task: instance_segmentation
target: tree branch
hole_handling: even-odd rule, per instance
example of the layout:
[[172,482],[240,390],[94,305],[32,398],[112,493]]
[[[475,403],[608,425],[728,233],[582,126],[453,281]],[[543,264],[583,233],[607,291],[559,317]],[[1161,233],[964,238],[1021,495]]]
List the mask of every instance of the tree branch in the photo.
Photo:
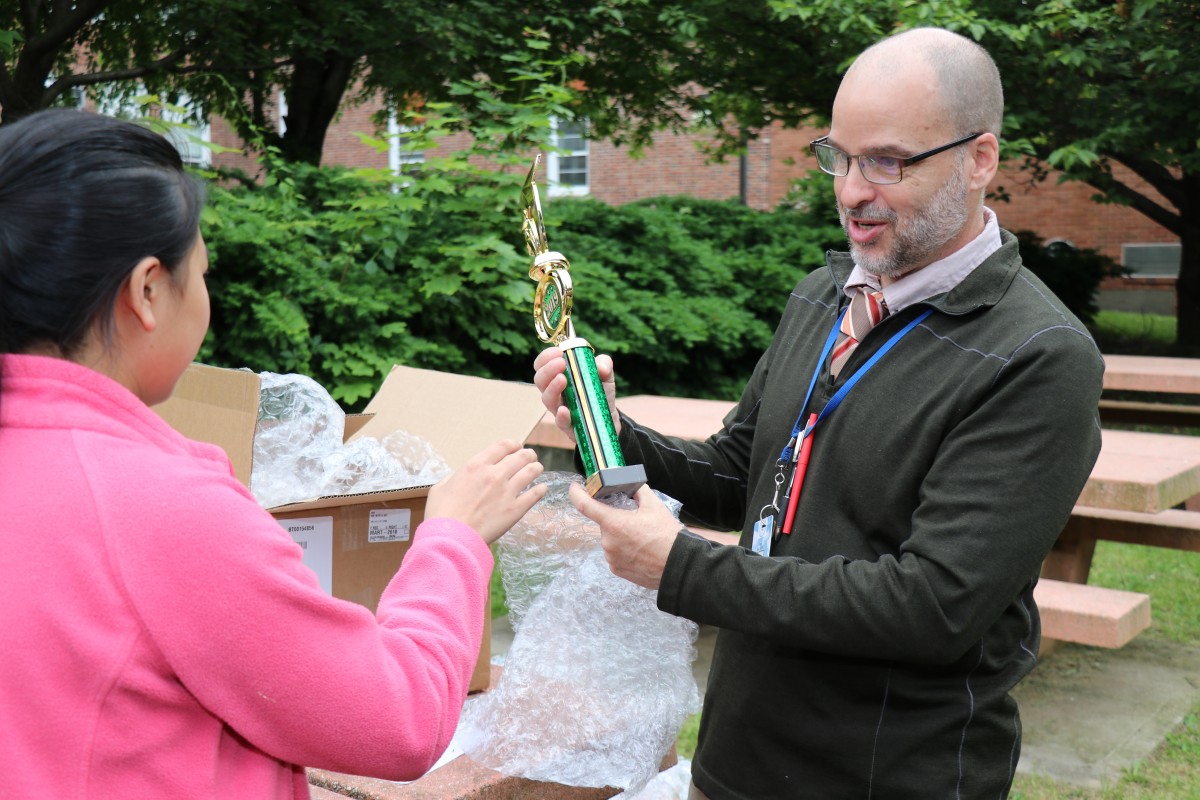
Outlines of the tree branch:
[[1133,208],[1158,224],[1177,235],[1182,235],[1183,223],[1181,215],[1170,211],[1141,193],[1111,177],[1111,175],[1096,173],[1084,179],[1084,182],[1106,194],[1124,199]]
[[187,55],[187,48],[180,48],[156,61],[144,66],[125,69],[91,73],[71,73],[57,80],[43,92],[42,106],[46,108],[52,100],[73,87],[138,78],[156,72],[167,70]]
[[36,35],[32,35],[38,23],[37,15],[33,8],[37,3],[23,4],[27,13],[28,36],[23,50],[32,60],[40,60],[45,54],[57,52],[68,41],[90,20],[111,4],[112,0],[79,0],[69,13],[61,13],[56,9],[47,19],[47,28]]
[[1113,154],[1112,158],[1127,167],[1157,190],[1161,195],[1178,208],[1182,209],[1186,201],[1186,196],[1180,184],[1179,178],[1171,173],[1167,168],[1160,164],[1151,160],[1127,154]]

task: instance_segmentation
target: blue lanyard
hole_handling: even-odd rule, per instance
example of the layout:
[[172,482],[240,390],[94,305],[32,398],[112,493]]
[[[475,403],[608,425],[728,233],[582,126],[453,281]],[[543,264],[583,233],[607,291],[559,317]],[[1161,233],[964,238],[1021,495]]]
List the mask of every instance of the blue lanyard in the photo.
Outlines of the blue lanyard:
[[841,327],[842,320],[847,312],[848,306],[839,316],[828,336],[813,374],[805,399],[789,440],[780,457],[780,463],[786,463],[792,459],[795,447],[799,446],[805,438],[811,435],[816,426],[837,408],[849,392],[868,371],[909,332],[932,314],[933,309],[927,309],[894,335],[881,347],[870,358],[833,396],[821,411],[816,420],[806,427],[804,424],[805,412],[817,381],[823,371],[825,362],[833,347]]

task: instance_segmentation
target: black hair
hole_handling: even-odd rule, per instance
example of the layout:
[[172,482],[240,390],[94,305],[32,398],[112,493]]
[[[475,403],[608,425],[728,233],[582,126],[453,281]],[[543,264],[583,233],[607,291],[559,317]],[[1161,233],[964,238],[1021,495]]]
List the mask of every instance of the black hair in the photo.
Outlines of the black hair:
[[165,138],[140,125],[92,113],[72,110],[49,110],[35,113],[0,129],[0,353],[20,353],[51,345],[68,359],[82,347],[93,329],[110,336],[117,294],[134,267],[145,257],[157,257],[174,277],[196,241],[204,197],[203,184],[185,172],[178,152]]

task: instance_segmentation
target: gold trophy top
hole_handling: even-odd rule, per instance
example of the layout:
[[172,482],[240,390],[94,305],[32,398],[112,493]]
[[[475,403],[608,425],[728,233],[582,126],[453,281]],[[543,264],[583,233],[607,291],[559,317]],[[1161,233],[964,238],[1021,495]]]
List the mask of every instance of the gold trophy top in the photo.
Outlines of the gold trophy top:
[[569,263],[563,255],[549,250],[539,194],[536,183],[536,174],[542,158],[540,153],[535,156],[534,162],[528,174],[521,193],[523,216],[522,229],[528,254],[535,258],[528,275],[531,279],[540,280],[546,272],[555,269],[569,269]]
[[536,174],[542,155],[538,153],[529,172],[521,194],[523,219],[522,228],[527,250],[534,259],[528,276],[538,282],[534,306],[535,330],[543,342],[557,344],[574,336],[574,330],[570,318],[573,294],[569,271],[570,264],[562,254],[549,250],[536,180]]

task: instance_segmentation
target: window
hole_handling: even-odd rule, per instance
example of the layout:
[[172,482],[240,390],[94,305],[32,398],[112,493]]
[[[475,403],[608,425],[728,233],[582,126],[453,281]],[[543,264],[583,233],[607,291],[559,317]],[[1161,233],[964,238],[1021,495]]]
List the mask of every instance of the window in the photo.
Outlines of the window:
[[400,175],[409,165],[423,164],[425,160],[424,151],[407,147],[411,134],[417,131],[416,127],[409,125],[402,125],[397,118],[395,110],[390,110],[388,118],[387,129],[389,148],[389,168],[393,174]]
[[288,108],[286,94],[283,89],[278,89],[276,96],[276,107],[277,117],[276,121],[277,129],[277,134],[282,137],[286,134],[287,128],[287,123],[286,119],[288,112]]
[[588,142],[586,138],[586,120],[560,120],[554,119],[552,123],[552,136],[551,143],[559,152],[550,151],[547,156],[547,174],[548,192],[549,196],[564,195],[584,195],[589,193],[589,157]]
[[1131,271],[1131,277],[1178,277],[1181,260],[1181,245],[1172,243],[1159,243],[1157,244],[1122,244],[1121,264]]
[[[188,119],[188,115],[177,110],[163,107],[162,112],[162,119],[172,125],[166,132],[166,137],[177,148],[184,163],[203,168],[211,167],[212,159],[212,149],[208,146],[211,142],[211,125],[206,121],[198,122],[193,119]],[[180,99],[181,107],[191,101],[184,97]]]
[[135,90],[139,93],[133,97],[114,91],[99,94],[96,100],[96,111],[105,115],[130,120],[159,120],[162,124],[153,124],[154,129],[164,135],[176,148],[185,164],[206,168],[210,167],[212,158],[211,141],[211,127],[188,95],[182,93],[174,105],[163,100],[157,95],[147,95],[140,81]]

